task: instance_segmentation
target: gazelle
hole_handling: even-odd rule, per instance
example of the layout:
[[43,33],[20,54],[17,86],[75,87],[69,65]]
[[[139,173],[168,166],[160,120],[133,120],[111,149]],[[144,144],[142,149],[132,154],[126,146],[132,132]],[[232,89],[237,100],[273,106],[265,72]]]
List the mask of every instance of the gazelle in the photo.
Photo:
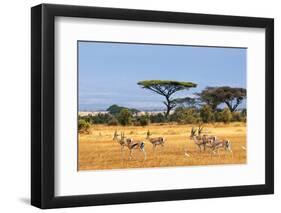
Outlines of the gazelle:
[[143,152],[144,156],[144,160],[146,160],[146,153],[144,147],[145,147],[145,143],[141,141],[134,141],[134,140],[130,138],[126,138],[124,133],[121,132],[121,137],[119,140],[118,136],[119,136],[116,130],[114,134],[113,140],[115,140],[120,144],[121,148],[121,154],[123,158],[123,153],[124,147],[128,147],[128,148],[130,152],[130,159],[132,159],[133,150],[136,149],[138,149]]
[[197,129],[194,129],[194,127],[192,127],[190,137],[190,139],[192,139],[198,147],[200,151],[205,151],[206,149],[206,147],[210,147],[212,143],[216,140],[216,137],[214,136],[209,136],[205,134],[206,135],[201,135],[203,128],[204,127],[199,126],[198,133],[198,135],[196,135]]
[[[207,135],[205,133],[202,137],[202,141],[204,142],[204,151],[206,147],[208,147],[210,148],[212,153],[218,152],[220,149],[224,149],[224,150],[229,152],[232,153],[231,144],[232,143],[228,140],[218,140],[216,136],[211,135]],[[198,136],[202,136],[201,135],[203,129],[203,126],[199,126],[198,132]]]
[[161,145],[163,147],[165,142],[165,138],[163,137],[157,137],[153,138],[149,137],[151,136],[151,134],[149,130],[147,131],[147,135],[146,139],[150,141],[149,142],[153,145],[153,150],[154,152],[157,145]]
[[117,141],[120,145],[121,149],[120,148],[120,152],[123,159],[123,155],[124,147],[127,146],[127,142],[123,136],[122,138],[122,134],[121,132],[121,137],[119,140],[118,136],[119,136],[117,132],[117,129],[114,133],[114,135],[113,140]]
[[202,140],[203,144],[204,151],[205,151],[206,147],[210,147],[213,142],[217,140],[217,137],[213,135],[206,135],[208,134],[201,135],[203,130],[203,126],[200,125],[198,129],[198,139]]
[[223,140],[217,141],[219,140],[215,141],[210,145],[210,146],[212,153],[213,154],[217,152],[221,149],[222,149],[227,152],[231,152],[229,153],[233,154],[231,146],[231,142],[228,140]]
[[133,150],[137,149],[141,151],[142,152],[144,156],[144,160],[146,160],[145,144],[143,141],[135,141],[129,138],[126,139],[124,133],[122,134],[121,135],[121,141],[123,138],[123,140],[127,139],[126,140],[127,146],[130,152],[130,159],[132,159]]
[[197,136],[196,133],[197,129],[195,129],[192,127],[190,135],[190,140],[191,138],[198,147],[200,151],[202,151],[201,146],[205,147],[204,141],[203,141],[201,136]]

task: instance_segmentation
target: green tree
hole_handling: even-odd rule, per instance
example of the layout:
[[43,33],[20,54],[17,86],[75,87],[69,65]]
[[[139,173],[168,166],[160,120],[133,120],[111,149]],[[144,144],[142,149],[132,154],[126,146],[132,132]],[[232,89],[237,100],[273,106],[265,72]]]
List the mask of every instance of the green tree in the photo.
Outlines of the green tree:
[[221,115],[222,119],[222,121],[225,123],[229,123],[230,122],[232,118],[232,114],[230,110],[228,108],[224,108],[222,112],[221,113],[222,117]]
[[217,106],[222,103],[225,103],[231,112],[234,112],[241,103],[246,97],[246,89],[242,88],[234,88],[227,86],[224,86],[220,87],[208,87],[201,92],[196,94],[200,97],[201,101],[207,104],[212,107],[213,110],[216,110]]
[[199,114],[195,108],[189,108],[178,107],[175,111],[171,116],[171,120],[177,122],[181,124],[191,124],[198,123],[200,121],[200,117]]
[[165,115],[166,119],[169,116],[170,112],[174,107],[175,109],[176,104],[173,98],[172,97],[173,94],[179,91],[186,90],[190,88],[198,86],[194,83],[190,82],[168,81],[170,80],[146,80],[144,81],[139,81],[138,83],[142,88],[150,90],[160,95],[165,97],[165,101],[162,103],[164,103],[166,107],[166,111]]
[[245,123],[247,120],[247,111],[244,107],[244,109],[242,109],[241,113],[242,119]]
[[92,124],[107,124],[111,118],[113,116],[108,113],[98,113],[98,114],[91,116],[90,115],[90,120]]
[[91,126],[89,122],[88,122],[83,119],[79,119],[78,125],[78,129],[80,133],[88,133],[89,135],[90,131],[89,133],[90,126]]
[[221,109],[219,112],[218,110],[214,112],[214,121],[217,122],[222,122],[223,121],[222,116]]
[[142,115],[135,117],[135,119],[134,124],[138,126],[145,126],[149,125],[150,121],[150,118],[148,114],[144,114],[146,115]]
[[116,116],[112,116],[108,122],[108,125],[111,126],[117,126],[118,124],[118,120],[114,117]]
[[232,117],[231,121],[239,121],[237,122],[243,121],[243,117],[241,112],[240,111],[236,111],[231,113],[232,115]]
[[151,123],[162,123],[166,122],[166,119],[163,113],[158,113],[156,114],[152,114],[150,115],[150,119]]
[[217,107],[221,102],[221,100],[219,98],[217,93],[216,92],[214,87],[207,87],[207,88],[201,91],[201,93],[196,93],[196,95],[200,97],[198,98],[204,103],[211,107],[213,111],[215,111]]
[[133,117],[131,112],[127,109],[122,109],[118,115],[117,118],[120,124],[124,126],[127,125],[131,125],[132,123],[132,119]]
[[208,123],[213,121],[214,119],[214,114],[212,108],[208,105],[203,105],[200,110],[200,117],[204,123]]

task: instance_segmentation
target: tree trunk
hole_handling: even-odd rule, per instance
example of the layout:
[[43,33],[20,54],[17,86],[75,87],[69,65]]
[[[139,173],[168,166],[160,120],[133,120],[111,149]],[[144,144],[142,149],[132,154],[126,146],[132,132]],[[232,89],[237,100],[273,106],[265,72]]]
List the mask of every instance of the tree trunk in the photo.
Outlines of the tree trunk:
[[230,112],[234,112],[235,110],[235,108],[230,104],[232,103],[226,102],[225,102],[230,111]]
[[170,105],[170,103],[168,103],[167,108],[165,115],[166,120],[167,119],[169,115],[172,108]]
[[168,96],[164,97],[166,98],[166,103],[165,104],[167,108],[166,110],[165,117],[167,119],[169,115],[172,108],[173,108],[172,105],[172,104]]

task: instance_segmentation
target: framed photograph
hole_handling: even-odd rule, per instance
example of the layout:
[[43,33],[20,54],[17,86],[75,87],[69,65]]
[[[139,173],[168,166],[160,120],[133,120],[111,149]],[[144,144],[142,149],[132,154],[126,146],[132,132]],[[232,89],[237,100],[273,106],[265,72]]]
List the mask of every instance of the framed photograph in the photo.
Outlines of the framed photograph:
[[51,208],[98,205],[162,201],[267,194],[272,194],[274,189],[274,21],[270,18],[244,17],[125,9],[43,4],[31,8],[31,59],[32,130],[31,151],[31,204],[40,208]]

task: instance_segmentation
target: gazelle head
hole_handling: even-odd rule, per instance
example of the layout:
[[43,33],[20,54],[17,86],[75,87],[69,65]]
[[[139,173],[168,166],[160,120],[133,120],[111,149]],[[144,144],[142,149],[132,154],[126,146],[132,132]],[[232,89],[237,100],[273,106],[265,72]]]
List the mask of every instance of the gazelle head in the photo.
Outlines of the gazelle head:
[[124,132],[121,132],[121,140],[124,140],[125,139],[125,135]]
[[151,135],[150,131],[148,129],[147,134],[146,140],[147,138],[148,140]]
[[199,125],[198,131],[198,135],[202,135],[201,134],[203,130],[203,126],[201,125]]
[[196,136],[196,131],[198,131],[192,127],[190,137],[192,139],[194,139],[192,138]]
[[115,130],[113,140],[117,140],[118,135],[119,136],[117,132],[117,130]]
[[231,151],[231,142],[228,140],[226,140],[225,145],[225,150]]

